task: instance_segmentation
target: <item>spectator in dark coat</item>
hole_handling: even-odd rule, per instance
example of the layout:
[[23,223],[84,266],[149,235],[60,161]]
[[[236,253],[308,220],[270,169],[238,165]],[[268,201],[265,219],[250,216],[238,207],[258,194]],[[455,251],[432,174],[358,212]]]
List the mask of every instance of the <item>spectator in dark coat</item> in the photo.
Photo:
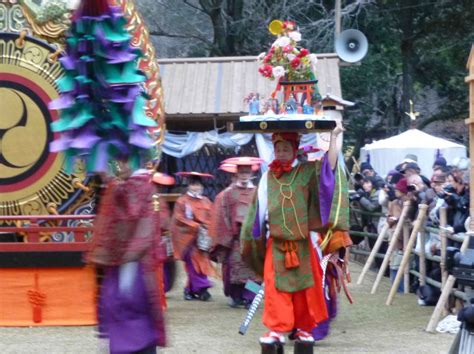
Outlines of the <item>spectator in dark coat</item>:
[[375,188],[375,189],[379,189],[383,187],[385,183],[382,177],[379,176],[375,171],[369,162],[362,162],[360,166],[361,173],[364,177],[368,177],[372,178],[373,184]]

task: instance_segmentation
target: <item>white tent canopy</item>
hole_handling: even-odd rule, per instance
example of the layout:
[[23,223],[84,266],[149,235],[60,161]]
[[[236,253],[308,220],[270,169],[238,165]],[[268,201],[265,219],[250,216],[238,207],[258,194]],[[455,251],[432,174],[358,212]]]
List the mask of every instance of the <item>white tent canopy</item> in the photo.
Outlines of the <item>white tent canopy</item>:
[[428,177],[432,175],[432,167],[438,152],[447,160],[448,165],[457,157],[466,157],[466,147],[462,145],[440,138],[433,136],[416,129],[410,129],[398,135],[382,140],[376,141],[363,147],[360,154],[360,161],[367,161],[368,154],[370,157],[370,162],[374,169],[379,175],[384,176],[397,165],[402,162],[407,154],[412,154],[417,156],[421,173]]

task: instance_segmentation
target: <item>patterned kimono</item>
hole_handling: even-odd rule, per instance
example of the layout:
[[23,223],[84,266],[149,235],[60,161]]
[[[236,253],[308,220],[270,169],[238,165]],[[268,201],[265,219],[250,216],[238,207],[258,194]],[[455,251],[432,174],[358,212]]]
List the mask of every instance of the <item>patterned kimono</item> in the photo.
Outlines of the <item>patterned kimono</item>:
[[245,289],[245,283],[250,279],[256,281],[261,282],[261,278],[256,276],[255,272],[246,265],[242,260],[240,252],[240,231],[255,193],[257,188],[252,184],[244,186],[238,182],[233,184],[218,194],[215,200],[212,219],[209,234],[213,237],[214,241],[213,249],[210,255],[215,259],[222,264],[222,268],[224,289],[224,294],[237,302],[242,301],[248,302],[252,301],[255,295]]
[[171,233],[174,247],[175,257],[185,262],[185,268],[188,275],[188,283],[184,292],[191,294],[197,294],[211,287],[212,285],[207,276],[214,275],[214,270],[210,263],[208,253],[202,251],[197,248],[197,239],[199,227],[202,226],[208,229],[211,216],[212,202],[204,196],[196,198],[187,193],[179,197],[175,204],[171,224]]
[[[157,270],[157,280],[160,296],[160,302],[163,309],[167,309],[167,304],[165,294],[170,288],[170,277],[168,269],[170,267],[169,262],[171,261],[167,258],[166,251],[166,244],[162,243],[162,256],[161,254],[162,261],[158,263]],[[159,201],[160,232],[162,237],[166,235],[169,236],[170,232],[170,227],[171,215],[169,207],[167,202],[164,198],[160,196]]]
[[274,332],[288,332],[296,328],[309,332],[319,323],[328,319],[328,313],[323,292],[322,270],[310,234],[311,230],[324,234],[329,226],[342,230],[348,230],[348,202],[340,188],[334,188],[336,184],[342,185],[342,171],[338,168],[334,174],[326,158],[321,161],[302,163],[294,162],[292,169],[278,178],[270,171],[262,176],[258,190],[242,228],[241,236],[242,258],[260,275],[264,277],[265,293],[265,303],[263,317],[263,324]]
[[94,228],[94,234],[91,249],[87,256],[88,261],[103,269],[104,274],[99,296],[99,327],[110,340],[110,353],[136,352],[143,350],[151,350],[158,345],[163,346],[165,342],[164,322],[156,276],[156,270],[161,256],[159,215],[153,210],[152,201],[153,187],[149,182],[149,176],[135,176],[123,181],[111,181],[102,198]]

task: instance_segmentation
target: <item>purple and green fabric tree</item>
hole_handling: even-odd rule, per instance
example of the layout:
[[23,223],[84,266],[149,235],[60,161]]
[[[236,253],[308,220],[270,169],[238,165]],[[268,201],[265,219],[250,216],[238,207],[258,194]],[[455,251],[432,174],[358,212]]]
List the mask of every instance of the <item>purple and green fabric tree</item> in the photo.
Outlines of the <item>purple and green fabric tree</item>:
[[52,131],[59,133],[59,138],[51,143],[51,151],[65,153],[65,170],[72,172],[76,159],[84,159],[88,172],[104,172],[108,170],[108,162],[112,160],[128,160],[131,168],[138,168],[141,162],[150,158],[150,150],[155,142],[147,131],[158,124],[144,113],[147,100],[143,87],[146,77],[138,68],[137,62],[141,55],[140,50],[131,46],[131,36],[125,28],[126,20],[118,7],[110,6],[106,0],[85,0],[75,15],[66,43],[66,55],[60,58],[66,74],[57,81],[61,96],[50,103],[49,108],[59,111],[59,120],[52,123]]

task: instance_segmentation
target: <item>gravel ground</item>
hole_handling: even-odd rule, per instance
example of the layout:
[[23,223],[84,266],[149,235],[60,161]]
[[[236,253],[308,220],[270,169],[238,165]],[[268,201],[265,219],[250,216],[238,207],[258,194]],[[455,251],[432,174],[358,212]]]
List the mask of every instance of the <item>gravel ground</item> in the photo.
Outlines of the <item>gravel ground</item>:
[[[377,294],[370,295],[370,287],[376,277],[374,273],[368,273],[362,286],[354,285],[362,266],[354,262],[351,267],[353,283],[350,287],[355,303],[351,306],[345,297],[341,297],[339,313],[328,338],[316,345],[314,353],[446,353],[455,335],[447,334],[427,334],[424,330],[434,307],[418,307],[414,294],[397,295],[392,306],[385,306],[385,301],[390,286],[386,278],[381,285]],[[261,312],[258,313],[245,337],[238,334],[238,328],[245,315],[245,310],[228,308],[227,299],[223,296],[221,284],[218,280],[212,290],[213,300],[207,303],[197,302],[186,302],[182,300],[183,271],[180,269],[178,282],[168,297],[167,323],[168,327],[169,347],[159,352],[168,354],[183,353],[259,353],[258,338],[265,330],[260,321]],[[0,353],[55,353],[100,353],[99,346],[94,336],[95,327],[45,327],[41,328],[0,328]],[[287,345],[287,353],[293,353],[292,345]]]

